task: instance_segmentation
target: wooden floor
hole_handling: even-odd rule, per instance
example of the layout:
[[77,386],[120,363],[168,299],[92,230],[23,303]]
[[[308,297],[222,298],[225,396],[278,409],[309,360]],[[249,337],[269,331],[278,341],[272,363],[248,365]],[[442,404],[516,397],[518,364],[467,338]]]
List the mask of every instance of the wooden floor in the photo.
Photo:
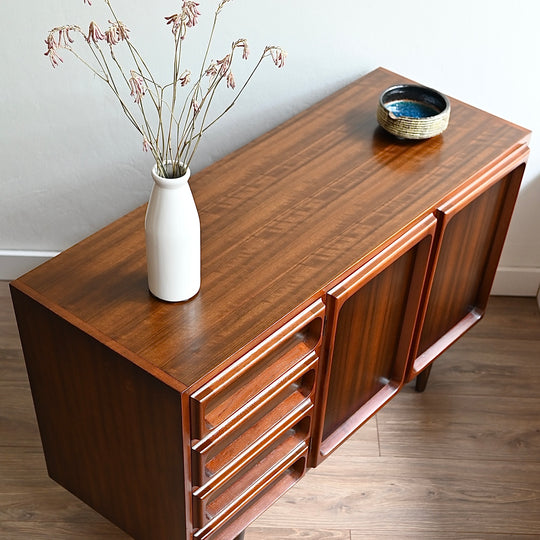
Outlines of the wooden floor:
[[[246,540],[327,539],[479,539],[540,539],[540,315],[534,299],[493,297],[485,318],[436,362],[426,392],[418,395],[409,384],[393,401],[318,468],[310,472],[247,530]],[[0,281],[0,540],[128,539],[127,535],[47,478],[30,392],[6,283]]]

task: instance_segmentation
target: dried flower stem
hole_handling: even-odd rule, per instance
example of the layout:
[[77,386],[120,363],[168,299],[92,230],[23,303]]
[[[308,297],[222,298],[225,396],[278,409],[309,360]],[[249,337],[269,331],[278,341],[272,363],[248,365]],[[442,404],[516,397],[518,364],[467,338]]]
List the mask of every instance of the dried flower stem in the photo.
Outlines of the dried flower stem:
[[[243,38],[233,42],[230,52],[220,60],[208,62],[219,15],[225,4],[232,0],[221,0],[215,12],[198,77],[186,92],[183,103],[179,105],[179,90],[190,83],[191,71],[182,68],[182,48],[189,28],[197,25],[199,14],[198,3],[192,0],[182,0],[181,12],[165,18],[167,24],[171,24],[174,37],[174,52],[172,81],[164,85],[159,84],[129,36],[130,31],[117,17],[110,0],[104,0],[111,16],[109,28],[103,33],[93,20],[86,35],[79,26],[71,25],[57,27],[50,31],[46,40],[47,48],[46,54],[54,68],[64,61],[58,54],[58,50],[66,50],[72,54],[106,84],[116,96],[126,116],[143,138],[143,149],[152,153],[160,174],[164,176],[171,174],[167,164],[173,162],[172,176],[181,175],[180,164],[185,168],[189,167],[204,133],[229,111],[237,101],[265,57],[271,57],[277,67],[282,67],[286,54],[280,47],[267,46],[249,75],[229,105],[210,121],[210,107],[218,89],[223,81],[228,88],[235,90],[236,81],[232,71],[232,65],[238,49],[243,48],[242,58],[247,60],[249,52],[247,41]],[[133,66],[126,70],[117,57],[114,50],[121,42],[127,46]],[[75,40],[72,34],[83,36],[90,50],[90,61],[74,49]],[[123,97],[125,91],[129,91],[139,115],[135,114]],[[153,107],[156,125],[146,110],[147,98]],[[209,83],[202,89],[205,79]],[[83,0],[90,6],[91,0]],[[108,54],[103,50],[106,45]],[[181,111],[176,115],[178,106]],[[170,95],[170,102],[165,98]]]

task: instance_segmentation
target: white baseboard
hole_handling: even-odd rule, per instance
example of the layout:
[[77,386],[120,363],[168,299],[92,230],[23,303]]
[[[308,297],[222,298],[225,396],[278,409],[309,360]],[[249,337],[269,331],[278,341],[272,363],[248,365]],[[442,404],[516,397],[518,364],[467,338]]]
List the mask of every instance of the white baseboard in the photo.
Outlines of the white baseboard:
[[20,250],[0,250],[0,280],[4,280],[9,281],[15,279],[51,258],[60,253],[56,251],[42,251]]
[[537,297],[540,291],[540,268],[506,267],[499,267],[497,270],[494,283],[491,292],[492,295],[508,296],[520,296]]

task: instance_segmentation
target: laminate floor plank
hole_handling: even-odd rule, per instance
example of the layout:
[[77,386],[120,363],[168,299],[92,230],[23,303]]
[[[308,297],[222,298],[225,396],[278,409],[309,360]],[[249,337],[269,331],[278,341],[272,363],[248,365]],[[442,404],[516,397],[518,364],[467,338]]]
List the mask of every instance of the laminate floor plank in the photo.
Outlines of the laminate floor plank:
[[319,530],[307,529],[279,528],[280,527],[257,527],[253,526],[246,529],[245,540],[351,540],[351,532],[347,529],[323,529]]
[[[0,380],[0,447],[32,447],[41,449],[41,442],[28,381],[8,380]],[[1,360],[3,364],[3,357],[0,356]]]
[[[60,492],[61,487],[53,486],[45,486],[41,488],[34,488],[6,495],[0,493],[0,532],[3,532],[4,523],[10,522],[14,523],[18,522],[29,524],[34,524],[35,528],[39,529],[40,525],[54,521],[58,523],[66,522],[72,524],[87,524],[94,523],[104,525],[108,525],[113,529],[117,528],[105,519],[95,512],[89,512],[86,506],[74,496],[66,497],[65,493]],[[35,497],[35,503],[28,507],[29,497]],[[130,538],[124,533],[125,538]]]
[[71,523],[67,521],[55,522],[50,521],[42,522],[38,524],[18,521],[5,521],[0,524],[0,537],[4,540],[113,540],[128,540],[129,536],[108,523]]
[[24,358],[21,349],[9,349],[0,347],[0,382],[6,382],[19,381],[24,383],[28,381],[26,370],[24,366]]
[[540,381],[540,364],[537,360],[540,356],[540,340],[513,340],[478,337],[472,329],[468,335],[457,342],[436,361],[432,369],[428,384],[429,394],[441,394],[461,395],[526,398],[527,397],[539,397],[538,381]]
[[0,484],[0,494],[8,494],[12,493],[16,490],[23,490],[44,488],[48,489],[52,486],[56,486],[56,483],[49,478],[46,471],[45,461],[41,447],[37,448],[32,448],[16,446],[11,448],[3,445],[0,449],[0,478],[3,480]]
[[340,455],[343,459],[347,459],[349,455],[357,457],[379,457],[381,452],[380,451],[379,436],[378,421],[377,417],[372,417],[355,433],[346,441],[351,444],[343,444],[339,449]]
[[486,534],[537,534],[540,538],[540,463],[509,463],[501,461],[397,458],[361,458],[329,459],[305,477],[254,523],[261,528],[278,522],[281,527],[322,529],[332,523],[334,529],[351,529],[358,535],[393,534],[398,539],[401,534],[430,533],[434,539],[439,534],[453,532],[456,538],[471,531]]
[[477,459],[479,455],[485,460],[528,462],[540,462],[540,398],[456,396],[432,393],[428,390],[421,395],[404,392],[377,415],[381,456],[412,457],[422,457],[445,456],[451,459]]
[[[495,540],[540,538],[540,327],[540,316],[534,298],[491,298],[486,317],[436,361],[425,393],[417,395],[410,384],[316,469],[312,471],[253,523],[246,533],[246,540],[330,539],[341,540],[438,539]],[[88,540],[129,539],[127,535],[48,478],[7,284],[0,281],[0,540]]]
[[464,336],[450,347],[434,364],[429,380],[429,393],[440,395],[446,393],[456,396],[461,395],[508,397],[531,397],[540,398],[540,361],[540,313],[535,298],[491,297],[487,309],[487,315]]
[[42,452],[37,450],[1,448],[0,456],[0,538],[12,540],[25,540],[37,538],[58,539],[81,538],[109,538],[126,539],[130,537],[94,511],[48,477]]
[[363,533],[355,531],[351,531],[350,540],[435,540],[505,540],[511,539],[526,540],[538,540],[538,535],[520,534],[491,534],[468,532],[470,533],[460,533],[458,537],[454,532],[438,532],[435,534],[429,531],[419,531],[412,533],[399,533],[399,537],[394,534]]
[[15,351],[19,351],[21,346],[14,314],[13,308],[11,303],[11,299],[7,282],[0,281],[0,351],[10,350]]
[[431,372],[427,390],[418,395],[410,385],[377,415],[381,455],[386,456],[431,457],[446,453],[450,458],[475,459],[480,455],[485,459],[540,462],[540,317],[535,300],[498,297],[492,297],[486,318],[470,330],[468,334],[459,340],[436,361]]
[[485,316],[481,322],[473,327],[469,333],[479,337],[486,337],[490,339],[500,339],[513,341],[528,340],[540,341],[540,313],[536,299],[531,297],[490,296]]

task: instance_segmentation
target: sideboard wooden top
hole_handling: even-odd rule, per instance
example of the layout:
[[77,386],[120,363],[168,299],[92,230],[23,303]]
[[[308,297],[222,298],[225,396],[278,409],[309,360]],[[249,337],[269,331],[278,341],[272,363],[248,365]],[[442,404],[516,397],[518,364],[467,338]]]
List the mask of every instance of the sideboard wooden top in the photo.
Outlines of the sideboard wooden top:
[[202,284],[200,294],[186,303],[170,304],[154,299],[147,289],[144,238],[144,205],[15,281],[13,285],[177,389],[189,386],[269,333],[284,318],[318,296],[322,290],[397,235],[399,231],[433,211],[436,205],[503,158],[528,143],[529,131],[452,99],[450,125],[443,135],[426,141],[414,142],[397,140],[377,126],[376,111],[378,96],[388,86],[411,81],[383,69],[377,69],[197,174],[190,181],[200,214],[202,233]]

